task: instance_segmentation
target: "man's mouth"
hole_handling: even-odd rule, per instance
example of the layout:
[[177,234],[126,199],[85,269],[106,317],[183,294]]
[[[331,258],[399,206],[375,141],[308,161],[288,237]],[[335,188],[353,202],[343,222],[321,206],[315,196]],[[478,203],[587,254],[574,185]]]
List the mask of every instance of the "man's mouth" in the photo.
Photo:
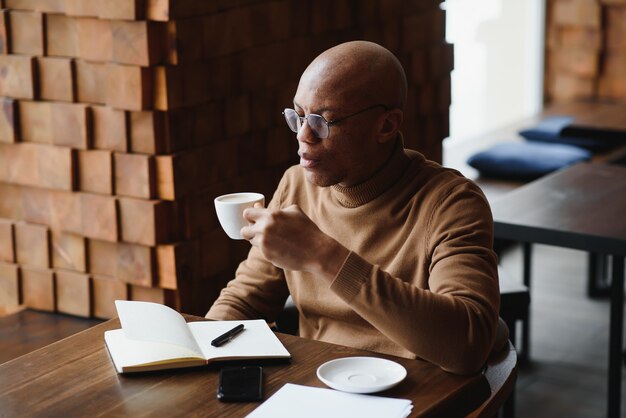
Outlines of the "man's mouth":
[[314,158],[310,155],[305,153],[304,154],[300,154],[300,165],[305,168],[312,168],[318,165],[319,163],[319,159]]

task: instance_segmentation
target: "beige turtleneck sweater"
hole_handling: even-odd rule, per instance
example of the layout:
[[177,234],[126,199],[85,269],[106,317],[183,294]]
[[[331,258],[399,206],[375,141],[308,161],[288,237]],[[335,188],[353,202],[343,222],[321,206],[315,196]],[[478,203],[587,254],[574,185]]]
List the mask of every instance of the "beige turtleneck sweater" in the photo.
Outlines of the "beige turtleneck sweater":
[[229,283],[207,314],[211,319],[234,319],[263,318],[272,322],[281,310],[287,297],[291,294],[300,314],[299,330],[302,337],[411,358],[422,358],[452,372],[465,374],[475,372],[482,367],[493,345],[499,309],[499,294],[496,257],[492,250],[492,217],[487,201],[478,187],[458,173],[427,160],[421,154],[398,147],[389,161],[373,178],[362,184],[351,188],[315,186],[306,180],[303,168],[295,166],[286,171],[269,205],[273,209],[296,204],[324,231],[352,251],[330,286],[308,273],[278,269],[268,262],[254,246],[236,271],[236,278]]

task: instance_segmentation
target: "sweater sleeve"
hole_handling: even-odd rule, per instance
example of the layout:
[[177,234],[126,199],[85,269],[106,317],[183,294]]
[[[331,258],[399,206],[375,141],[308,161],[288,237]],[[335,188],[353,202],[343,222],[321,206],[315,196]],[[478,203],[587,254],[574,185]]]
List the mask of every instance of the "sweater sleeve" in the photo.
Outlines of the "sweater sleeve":
[[264,319],[270,322],[274,321],[282,309],[289,293],[282,270],[275,267],[262,256],[259,250],[253,247],[250,251],[248,258],[241,263],[236,272],[235,279],[231,280],[223,290],[206,315],[207,318],[218,320]]
[[[276,267],[264,258],[260,250],[256,247],[252,247],[246,260],[240,263],[236,271],[235,276],[220,293],[218,298],[207,313],[206,317],[212,319],[219,320],[264,319],[272,323],[281,311],[289,294],[283,270]],[[284,181],[281,181],[268,207],[279,207],[283,188]]]
[[492,249],[493,223],[488,203],[478,188],[471,183],[465,182],[452,188],[432,209],[428,230],[415,234],[425,241],[428,284],[427,289],[416,286],[417,278],[393,276],[354,253],[350,254],[331,285],[331,290],[344,300],[357,313],[388,338],[421,358],[431,362],[450,372],[465,374],[476,372],[484,365],[492,347],[498,320],[499,304],[499,292],[496,257]]

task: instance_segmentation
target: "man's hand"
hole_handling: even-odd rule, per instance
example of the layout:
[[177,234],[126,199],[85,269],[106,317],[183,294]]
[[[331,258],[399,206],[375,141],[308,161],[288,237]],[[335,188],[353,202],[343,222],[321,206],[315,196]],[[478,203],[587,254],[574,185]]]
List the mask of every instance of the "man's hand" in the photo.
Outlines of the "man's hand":
[[293,205],[281,210],[272,210],[263,208],[258,204],[244,211],[244,218],[251,224],[241,229],[242,236],[254,246],[259,248],[265,258],[277,267],[289,270],[307,271],[322,277],[330,283],[334,278],[350,252],[338,242],[321,231],[314,222],[309,219],[298,206]]

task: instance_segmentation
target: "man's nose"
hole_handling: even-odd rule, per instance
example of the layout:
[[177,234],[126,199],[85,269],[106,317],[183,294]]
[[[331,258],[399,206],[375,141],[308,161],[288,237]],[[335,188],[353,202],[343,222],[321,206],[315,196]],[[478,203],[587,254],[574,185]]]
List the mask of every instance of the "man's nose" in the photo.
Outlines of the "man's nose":
[[304,120],[302,125],[297,133],[297,141],[302,142],[310,143],[319,142],[319,138],[316,137],[307,120]]

